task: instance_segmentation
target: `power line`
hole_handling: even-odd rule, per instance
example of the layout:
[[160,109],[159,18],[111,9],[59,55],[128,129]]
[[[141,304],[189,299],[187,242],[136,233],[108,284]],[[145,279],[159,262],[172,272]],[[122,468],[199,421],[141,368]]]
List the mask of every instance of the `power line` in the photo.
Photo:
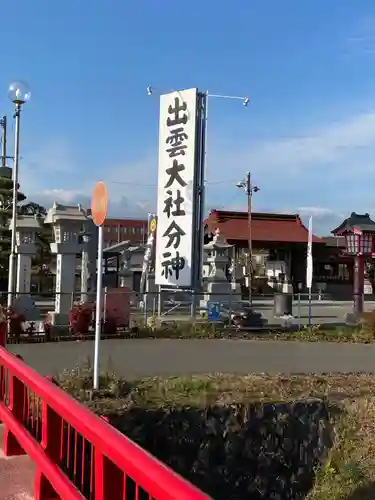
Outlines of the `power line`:
[[[109,184],[131,185],[134,186],[153,187],[157,188],[157,184],[149,184],[141,182],[127,181],[105,181]],[[214,181],[205,181],[206,186],[207,185],[211,185],[226,184],[236,183],[237,181],[233,179],[226,180]]]
[[217,206],[215,206],[216,209],[223,210],[227,207],[229,208],[231,204],[235,202],[240,193],[237,191],[231,199],[227,202],[221,205]]

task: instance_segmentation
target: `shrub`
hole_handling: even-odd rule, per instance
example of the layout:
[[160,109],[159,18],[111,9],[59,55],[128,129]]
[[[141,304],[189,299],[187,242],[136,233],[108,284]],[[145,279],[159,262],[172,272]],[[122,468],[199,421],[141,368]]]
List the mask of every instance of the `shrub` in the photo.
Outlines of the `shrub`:
[[93,306],[91,303],[75,303],[73,307],[69,313],[69,328],[70,332],[76,335],[79,334],[88,334],[90,326],[92,322]]

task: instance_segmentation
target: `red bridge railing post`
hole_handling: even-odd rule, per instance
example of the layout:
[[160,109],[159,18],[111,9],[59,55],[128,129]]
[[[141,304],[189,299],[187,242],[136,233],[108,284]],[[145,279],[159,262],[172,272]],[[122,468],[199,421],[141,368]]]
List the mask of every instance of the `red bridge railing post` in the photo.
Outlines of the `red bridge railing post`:
[[[23,422],[25,414],[26,393],[26,389],[23,383],[15,376],[9,373],[9,404],[8,408],[11,412],[16,420],[20,422]],[[12,456],[25,454],[24,450],[22,449],[13,433],[9,429],[5,428],[4,430],[3,443],[3,451],[5,456]]]
[[114,464],[96,448],[95,451],[95,496],[96,500],[121,500],[124,498],[125,476],[124,472],[121,470]]
[[[95,492],[97,500],[121,500],[126,497],[124,495],[124,489],[126,486],[126,478],[124,472],[121,470],[114,464],[95,447]],[[109,417],[104,416],[99,417],[107,423],[110,423]]]
[[[41,445],[45,452],[52,461],[57,464],[60,464],[62,459],[63,421],[61,417],[55,412],[43,401],[41,417],[42,433]],[[37,468],[35,477],[34,496],[35,500],[42,500],[59,499],[59,497],[54,489],[39,467]]]

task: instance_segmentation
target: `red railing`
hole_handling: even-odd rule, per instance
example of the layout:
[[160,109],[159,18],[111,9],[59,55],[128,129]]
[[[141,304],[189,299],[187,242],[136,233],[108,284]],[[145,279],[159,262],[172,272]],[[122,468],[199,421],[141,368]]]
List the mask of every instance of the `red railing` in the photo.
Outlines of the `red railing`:
[[204,494],[181,477],[71,397],[53,383],[36,372],[4,348],[0,346],[0,420],[4,425],[4,436],[3,449],[6,456],[26,454],[36,463],[35,500],[48,500],[52,499],[75,500],[209,500],[208,496]]

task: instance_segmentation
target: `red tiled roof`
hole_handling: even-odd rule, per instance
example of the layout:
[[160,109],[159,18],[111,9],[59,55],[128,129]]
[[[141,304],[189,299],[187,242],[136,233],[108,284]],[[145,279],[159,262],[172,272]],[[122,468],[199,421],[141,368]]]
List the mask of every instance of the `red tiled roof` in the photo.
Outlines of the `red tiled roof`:
[[[252,213],[252,241],[267,242],[307,243],[308,237],[308,230],[304,225],[298,214],[280,214],[258,213]],[[212,210],[206,220],[205,223],[209,231],[213,232],[217,227],[227,240],[247,240],[248,236],[248,216],[247,212],[239,212]],[[313,243],[324,243],[324,241],[313,235]]]

